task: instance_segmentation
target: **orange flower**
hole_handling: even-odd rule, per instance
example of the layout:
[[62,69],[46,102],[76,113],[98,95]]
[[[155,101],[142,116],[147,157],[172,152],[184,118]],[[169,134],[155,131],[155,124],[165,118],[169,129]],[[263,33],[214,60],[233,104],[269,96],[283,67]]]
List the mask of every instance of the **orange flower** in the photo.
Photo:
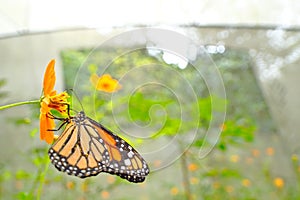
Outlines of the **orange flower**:
[[284,180],[282,178],[278,177],[276,177],[273,181],[274,186],[280,189],[283,188],[284,184]]
[[109,74],[105,74],[99,77],[98,75],[94,74],[92,74],[90,78],[90,80],[94,87],[98,90],[110,93],[114,92],[120,89],[121,89],[121,85],[119,84],[117,80],[113,79]]
[[178,194],[179,193],[179,189],[176,187],[172,187],[170,190],[171,195],[175,195],[174,196]]
[[253,149],[252,151],[252,155],[255,157],[259,157],[260,155],[260,151],[257,149]]
[[231,155],[230,157],[230,161],[234,163],[237,163],[240,159],[239,155]]
[[72,181],[68,181],[66,184],[66,188],[70,190],[74,189],[75,185],[76,184]]
[[234,187],[230,185],[229,185],[225,187],[226,192],[228,193],[232,193],[234,191]]
[[274,153],[274,149],[272,147],[268,147],[266,150],[266,154],[269,156],[272,156]]
[[194,185],[199,183],[199,179],[195,177],[191,177],[190,179],[190,183]]
[[104,190],[101,192],[101,197],[104,199],[108,199],[110,195],[110,193],[108,191]]
[[221,184],[218,182],[214,182],[213,184],[213,188],[216,189],[220,188]]
[[188,165],[188,170],[191,171],[196,171],[198,169],[198,165],[193,163],[192,163]]
[[52,109],[54,109],[58,111],[62,114],[66,114],[69,102],[68,103],[67,98],[70,96],[65,92],[63,92],[59,94],[54,90],[55,80],[56,82],[55,72],[54,70],[55,60],[51,60],[48,65],[45,72],[44,76],[43,87],[43,91],[44,95],[41,97],[40,106],[41,104],[40,113],[40,139],[45,141],[49,144],[53,143],[54,135],[53,131],[49,131],[54,129],[55,127],[54,119],[50,118],[49,119],[49,114]]
[[251,185],[251,181],[248,179],[243,179],[242,181],[242,185],[245,187],[249,187]]

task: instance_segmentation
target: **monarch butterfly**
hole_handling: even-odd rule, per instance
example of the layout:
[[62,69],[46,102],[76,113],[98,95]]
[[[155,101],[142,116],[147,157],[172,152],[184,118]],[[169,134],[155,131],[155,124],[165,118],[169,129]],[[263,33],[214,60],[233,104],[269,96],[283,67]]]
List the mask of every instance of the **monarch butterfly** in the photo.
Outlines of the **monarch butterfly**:
[[136,150],[125,141],[92,119],[86,116],[84,112],[82,111],[75,116],[64,119],[64,124],[67,124],[65,129],[48,151],[49,156],[52,163],[59,171],[82,178],[93,176],[95,176],[101,172],[105,172],[111,174],[116,175],[131,182],[143,182],[150,171],[146,162]]

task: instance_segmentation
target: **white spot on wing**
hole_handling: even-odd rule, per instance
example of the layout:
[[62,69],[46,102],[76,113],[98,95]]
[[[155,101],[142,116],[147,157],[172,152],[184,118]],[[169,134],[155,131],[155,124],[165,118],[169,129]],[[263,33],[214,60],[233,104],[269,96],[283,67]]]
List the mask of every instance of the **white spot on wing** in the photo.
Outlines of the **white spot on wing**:
[[127,166],[131,165],[131,161],[129,159],[125,159],[124,162],[125,165]]
[[134,154],[131,150],[130,152],[127,153],[129,154],[127,154],[129,158],[132,158]]

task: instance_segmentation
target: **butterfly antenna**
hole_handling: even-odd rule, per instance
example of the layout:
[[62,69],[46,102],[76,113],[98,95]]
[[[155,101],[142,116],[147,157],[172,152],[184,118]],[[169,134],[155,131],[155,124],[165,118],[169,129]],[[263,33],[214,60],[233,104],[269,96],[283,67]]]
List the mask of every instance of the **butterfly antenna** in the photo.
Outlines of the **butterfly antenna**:
[[73,89],[68,89],[68,91],[72,92],[72,93],[76,98],[78,103],[80,104],[81,110],[85,110],[83,108],[83,106],[78,95],[77,94]]

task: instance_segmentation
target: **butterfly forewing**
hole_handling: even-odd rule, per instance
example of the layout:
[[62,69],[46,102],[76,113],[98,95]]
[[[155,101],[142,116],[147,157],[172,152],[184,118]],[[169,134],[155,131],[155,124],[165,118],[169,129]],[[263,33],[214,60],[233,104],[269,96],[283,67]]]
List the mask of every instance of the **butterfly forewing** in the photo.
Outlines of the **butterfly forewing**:
[[85,116],[84,111],[77,113],[77,116],[68,119],[66,128],[61,135],[49,150],[49,155],[52,162],[58,170],[83,178],[96,175],[101,172],[105,172],[117,175],[131,182],[143,182],[148,174],[149,170],[147,163],[137,151],[125,141],[95,121]]
[[86,123],[90,123],[86,120],[78,121],[82,118],[75,118],[70,119],[65,129],[62,134],[52,146],[49,150],[49,156],[52,162],[58,170],[66,172],[70,175],[74,175],[83,178],[94,175],[96,175],[106,169],[106,166],[110,159],[108,152],[103,141],[100,140],[92,134],[88,134],[88,131],[96,131],[93,129],[91,129],[87,126],[86,128]]

